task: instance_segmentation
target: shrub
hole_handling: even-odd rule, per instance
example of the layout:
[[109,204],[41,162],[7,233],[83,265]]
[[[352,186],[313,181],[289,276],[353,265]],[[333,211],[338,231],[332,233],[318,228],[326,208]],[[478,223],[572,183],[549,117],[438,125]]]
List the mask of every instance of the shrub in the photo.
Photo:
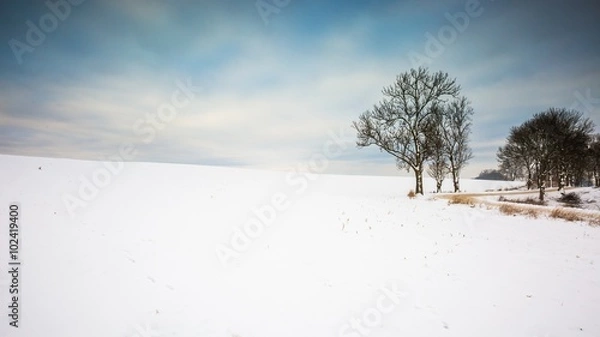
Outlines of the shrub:
[[411,189],[408,193],[407,195],[410,199],[414,199],[416,196],[415,192],[413,192],[415,191]]
[[572,192],[570,193],[564,194],[559,198],[557,200],[562,203],[569,207],[579,207],[582,203],[581,197],[576,193]]

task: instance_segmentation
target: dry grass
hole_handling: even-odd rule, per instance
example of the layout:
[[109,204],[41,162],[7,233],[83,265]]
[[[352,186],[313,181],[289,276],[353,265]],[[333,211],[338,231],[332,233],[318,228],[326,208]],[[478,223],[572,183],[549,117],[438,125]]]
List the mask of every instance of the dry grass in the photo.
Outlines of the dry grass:
[[410,199],[414,199],[416,196],[415,192],[413,192],[415,191],[411,189],[408,193],[407,195]]
[[512,215],[514,216],[520,213],[518,207],[513,205],[505,204],[507,205],[501,205],[499,208],[500,212],[507,215]]
[[556,219],[561,219],[572,222],[586,222],[592,226],[600,226],[600,214],[587,214],[578,212],[576,209],[568,208],[556,208],[551,211],[549,216]]
[[449,200],[449,204],[466,204],[464,205],[474,206],[476,203],[476,199],[472,197],[461,195],[453,195]]
[[550,217],[555,218],[564,219],[564,220],[573,222],[578,221],[585,221],[586,219],[585,217],[572,210],[568,209],[560,208],[556,208],[551,211],[550,216]]
[[500,212],[507,215],[511,215],[513,216],[520,215],[524,215],[528,217],[534,218],[538,218],[539,214],[537,210],[530,208],[520,206],[518,205],[504,204],[499,207]]
[[550,218],[559,219],[572,222],[585,222],[592,226],[600,226],[600,212],[584,211],[575,208],[565,207],[559,207],[552,209],[550,207],[539,205],[537,200],[530,198],[523,200],[519,203],[515,203],[510,200],[503,198],[498,201],[508,201],[503,203],[490,202],[483,200],[479,200],[474,196],[456,194],[458,195],[447,196],[448,204],[464,204],[473,207],[477,205],[483,206],[487,209],[498,209],[502,214],[510,216],[516,216],[518,215],[533,218],[538,218],[543,215]]
[[533,209],[527,209],[525,213],[525,215],[532,218],[536,218],[537,219],[539,215],[539,212],[537,210]]
[[500,196],[498,200],[499,201],[504,202],[508,202],[521,204],[525,204],[541,206],[546,206],[548,202],[542,201],[541,201],[537,198],[529,197],[525,199],[510,199],[503,197],[505,196]]

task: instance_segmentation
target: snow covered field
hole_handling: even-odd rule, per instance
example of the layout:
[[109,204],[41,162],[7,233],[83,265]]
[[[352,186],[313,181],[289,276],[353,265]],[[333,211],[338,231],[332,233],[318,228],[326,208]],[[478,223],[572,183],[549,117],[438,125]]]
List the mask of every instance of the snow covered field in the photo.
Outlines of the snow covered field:
[[[139,163],[127,163],[113,173],[101,163],[58,159],[0,156],[0,233],[0,302],[3,311],[0,336],[89,337],[118,337],[217,336],[221,337],[342,336],[453,336],[460,337],[501,336],[600,336],[600,228],[543,218],[506,217],[494,210],[457,205],[424,197],[411,200],[405,196],[413,184],[412,178],[314,175],[195,166]],[[9,271],[9,205],[19,203],[19,229],[18,328],[9,325],[12,277]],[[464,180],[462,187],[470,193],[506,187],[515,183]],[[425,190],[433,190],[434,182],[427,180]]]

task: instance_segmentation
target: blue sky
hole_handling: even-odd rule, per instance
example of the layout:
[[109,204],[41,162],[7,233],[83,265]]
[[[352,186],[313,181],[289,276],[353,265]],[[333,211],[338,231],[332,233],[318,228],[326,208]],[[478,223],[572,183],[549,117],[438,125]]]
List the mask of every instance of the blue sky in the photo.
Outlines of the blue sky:
[[[254,1],[218,0],[206,1],[144,1],[52,0],[44,1],[4,1],[0,7],[0,101],[0,154],[10,154],[103,160],[119,151],[122,144],[134,144],[137,151],[131,160],[231,166],[266,169],[290,169],[319,152],[332,131],[353,140],[352,121],[382,98],[381,89],[391,83],[396,75],[418,65],[411,57],[417,54],[429,57],[421,63],[434,71],[441,70],[456,78],[475,110],[472,139],[474,158],[463,176],[472,177],[485,168],[495,168],[495,150],[502,145],[510,127],[551,106],[578,109],[600,126],[600,7],[592,1],[416,1],[338,1],[264,0],[261,4],[277,10],[261,15]],[[350,145],[339,157],[331,158],[327,173],[400,175],[393,159],[374,148],[358,149]],[[193,95],[178,98],[186,102],[172,114],[173,118],[155,125],[152,138],[139,125],[167,105],[184,82],[194,87]],[[433,49],[431,35],[440,45]]]

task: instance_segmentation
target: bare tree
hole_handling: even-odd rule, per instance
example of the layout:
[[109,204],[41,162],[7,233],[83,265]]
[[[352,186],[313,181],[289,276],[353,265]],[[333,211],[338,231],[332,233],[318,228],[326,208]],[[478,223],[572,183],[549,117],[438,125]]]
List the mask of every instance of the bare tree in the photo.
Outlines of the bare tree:
[[462,97],[449,103],[444,111],[444,124],[443,131],[445,151],[448,159],[450,172],[453,182],[454,192],[460,192],[460,173],[472,157],[472,151],[468,143],[471,130],[473,110],[470,106],[470,104],[466,97]]
[[584,118],[580,112],[562,109],[552,109],[548,112],[556,114],[558,132],[555,133],[558,143],[558,149],[556,160],[556,166],[559,185],[558,186],[560,191],[564,191],[565,186],[580,185],[582,182],[585,169],[589,143],[590,143],[594,126],[591,120]]
[[520,176],[522,171],[526,171],[527,187],[528,190],[533,188],[534,168],[534,164],[532,156],[531,156],[533,144],[530,138],[529,132],[524,125],[511,128],[510,133],[507,139],[507,145],[498,149],[497,158],[500,165],[500,170],[506,175],[516,178]]
[[[516,165],[523,165],[527,168],[533,168],[539,190],[539,199],[543,201],[545,196],[546,182],[554,175],[558,177],[559,190],[563,190],[567,181],[573,176],[582,175],[581,168],[585,162],[590,136],[593,129],[593,123],[587,118],[583,118],[581,113],[573,110],[551,108],[543,112],[534,115],[532,119],[524,122],[520,127],[512,128],[505,147],[499,149],[498,158],[501,163],[507,162]],[[529,180],[532,176],[531,171],[528,172]]]
[[588,149],[588,157],[589,169],[591,174],[593,178],[593,182],[595,187],[600,187],[600,134],[597,134],[592,137]]
[[441,193],[444,179],[449,172],[448,156],[446,150],[444,134],[445,133],[444,126],[444,120],[445,116],[442,110],[432,115],[432,119],[428,130],[426,130],[428,151],[430,155],[430,159],[428,165],[427,172],[436,182],[436,193]]
[[[524,179],[525,175],[524,170],[525,165],[521,164],[523,163],[507,156],[504,147],[499,148],[497,155],[499,166],[498,173],[504,176],[508,180],[512,181]],[[528,191],[532,186],[531,179],[528,179],[527,186]]]
[[425,68],[420,67],[398,75],[395,82],[382,90],[384,97],[382,101],[360,115],[358,120],[352,123],[357,132],[357,147],[363,147],[374,145],[396,158],[397,165],[401,169],[413,170],[415,177],[415,193],[423,194],[423,172],[424,164],[428,157],[427,139],[426,130],[438,105],[443,102],[444,96],[457,97],[460,92],[460,86],[455,83],[455,79],[449,78],[448,74],[441,72],[431,73]]

